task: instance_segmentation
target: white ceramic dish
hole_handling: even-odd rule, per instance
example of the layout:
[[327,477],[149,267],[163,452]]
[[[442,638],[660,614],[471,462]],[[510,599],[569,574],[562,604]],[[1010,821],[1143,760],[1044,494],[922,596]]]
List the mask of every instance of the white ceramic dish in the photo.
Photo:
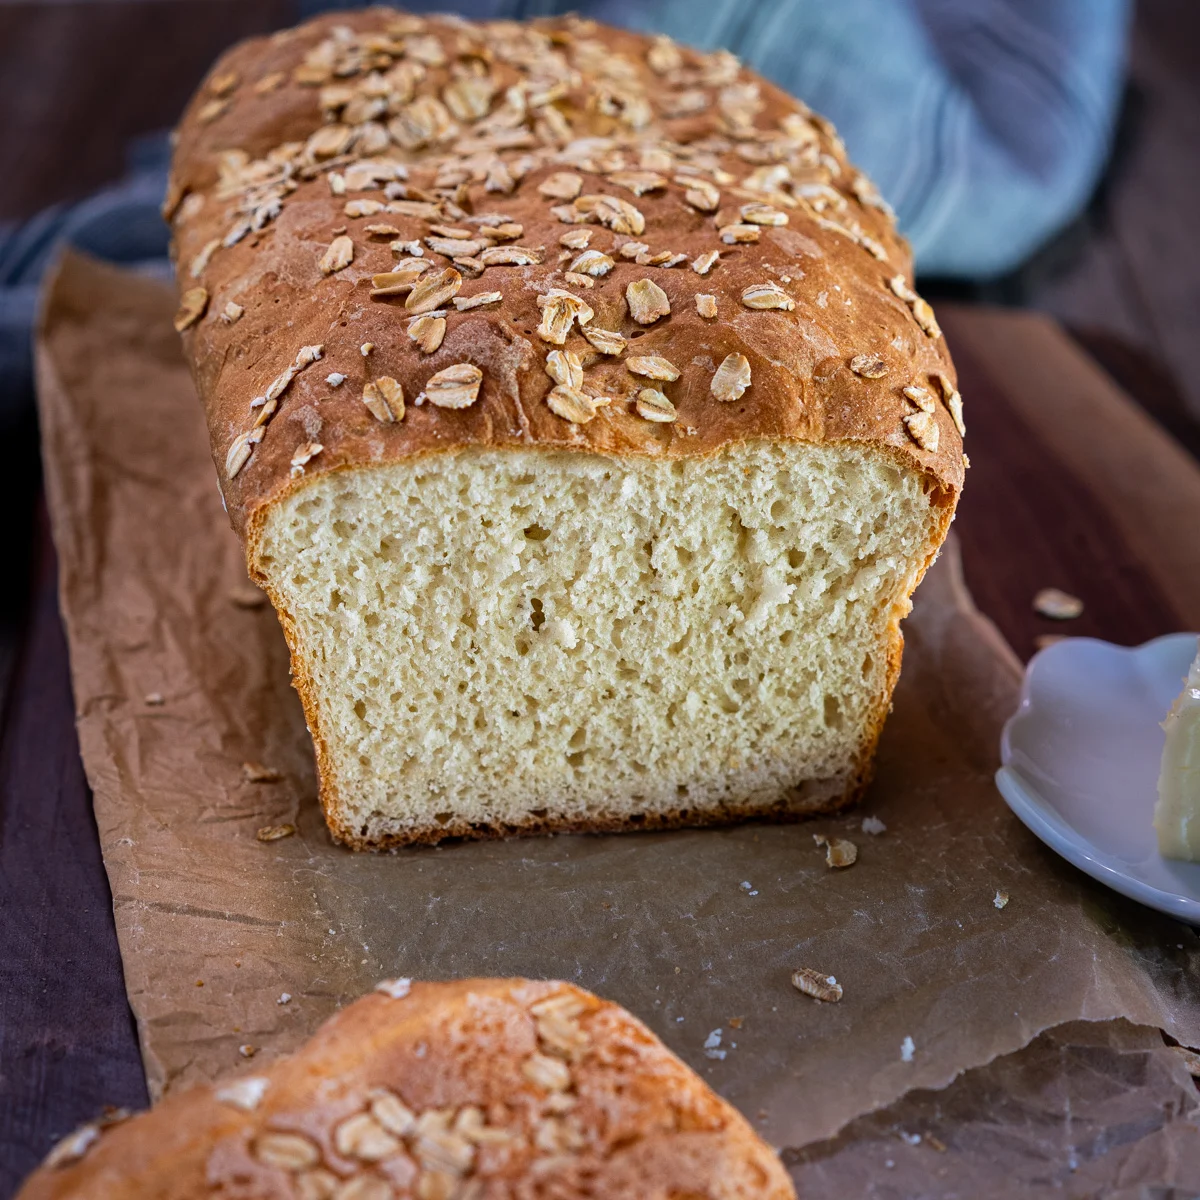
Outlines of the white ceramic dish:
[[1066,639],[1036,654],[1026,670],[1019,708],[1003,729],[997,785],[1007,803],[1032,832],[1075,866],[1122,894],[1189,923],[1200,924],[1200,865],[1165,859],[1159,854],[1152,822],[1164,736],[1160,724],[1181,687],[1197,646],[1197,634],[1174,634],[1129,649],[1094,639]]

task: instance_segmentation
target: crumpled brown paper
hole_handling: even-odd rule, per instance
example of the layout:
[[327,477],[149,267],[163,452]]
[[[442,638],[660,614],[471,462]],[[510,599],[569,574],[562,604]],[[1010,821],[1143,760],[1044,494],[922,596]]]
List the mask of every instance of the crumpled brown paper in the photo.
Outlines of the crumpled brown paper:
[[[247,1066],[241,1045],[266,1058],[298,1046],[331,1011],[386,976],[562,976],[626,1005],[787,1153],[817,1195],[863,1172],[858,1156],[835,1144],[815,1168],[803,1149],[838,1137],[871,1143],[874,1117],[938,1088],[976,1110],[988,1088],[1009,1087],[1029,1062],[1052,1079],[1054,1055],[1079,1035],[1063,1023],[1120,1018],[1200,1043],[1200,957],[1193,932],[1097,886],[1040,845],[1007,811],[992,783],[1000,724],[1013,707],[1020,668],[991,625],[973,609],[950,550],[922,585],[907,630],[904,670],[880,752],[877,779],[861,811],[798,825],[614,836],[559,836],[357,855],[330,843],[316,803],[311,747],[288,676],[286,647],[270,606],[250,607],[240,549],[222,513],[201,416],[170,321],[174,297],[164,285],[70,255],[48,289],[37,356],[44,452],[82,747],[112,890],[125,971],[153,1094]],[[1165,1070],[1092,1118],[1105,1130],[1172,1111],[1144,1136],[1175,1139],[1194,1163],[1200,1153],[1178,1075]],[[964,1127],[973,1171],[990,1136],[1017,1158],[1056,1153],[1059,1142],[1025,1138],[1001,1112],[987,1132]],[[789,977],[801,965],[834,974],[845,989],[841,1003],[823,1005],[796,992]],[[1102,1026],[1092,1039],[1113,1061],[1163,1056],[1122,1028]],[[813,834],[849,836],[860,848],[856,866],[831,871]],[[929,1169],[897,1150],[890,1196]],[[262,844],[257,829],[294,822],[298,835]],[[278,782],[247,782],[247,760],[278,770]],[[865,814],[884,821],[885,834],[862,832]]]

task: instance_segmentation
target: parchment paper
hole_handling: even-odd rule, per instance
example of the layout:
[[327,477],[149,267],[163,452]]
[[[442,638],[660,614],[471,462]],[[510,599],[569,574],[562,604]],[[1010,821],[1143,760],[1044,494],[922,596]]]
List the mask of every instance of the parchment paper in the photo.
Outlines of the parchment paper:
[[[568,978],[626,1005],[788,1153],[816,1194],[837,1190],[868,1161],[844,1150],[924,1111],[911,1099],[960,1080],[943,1096],[977,1112],[996,1088],[1023,1095],[1073,1043],[1064,1022],[1129,1020],[1094,1030],[1092,1058],[1158,1064],[1104,1109],[1091,1069],[1056,1076],[1099,1125],[1172,1140],[1200,1163],[1185,1087],[1154,1026],[1186,1044],[1200,1043],[1200,957],[1194,932],[1101,888],[1045,850],[1005,808],[992,783],[999,727],[1013,706],[1020,666],[965,593],[952,547],[922,584],[907,631],[904,671],[881,747],[877,779],[861,811],[805,824],[657,834],[546,837],[357,856],[330,843],[317,807],[310,744],[288,677],[286,646],[269,605],[250,609],[241,551],[223,516],[201,415],[170,323],[175,301],[163,284],[68,256],[45,298],[38,362],[44,455],[82,746],[112,890],[126,977],[153,1095],[248,1065],[240,1045],[265,1058],[294,1048],[333,1010],[386,976],[530,975]],[[959,1176],[985,1195],[983,1162],[1002,1191],[1008,1157],[1053,1156],[1064,1138],[1049,1116],[1037,1138],[1019,1136],[1001,1111],[986,1132],[970,1126]],[[817,1004],[790,986],[799,965],[835,974],[846,990],[841,1004]],[[849,836],[860,848],[852,869],[829,870],[813,834]],[[889,1196],[929,1168],[894,1153]],[[279,782],[247,783],[243,761],[278,769]],[[255,831],[290,821],[298,835],[263,845]],[[986,1148],[997,1128],[1010,1134],[999,1157]],[[886,833],[861,832],[864,814],[882,819]],[[800,1150],[823,1145],[812,1162]]]

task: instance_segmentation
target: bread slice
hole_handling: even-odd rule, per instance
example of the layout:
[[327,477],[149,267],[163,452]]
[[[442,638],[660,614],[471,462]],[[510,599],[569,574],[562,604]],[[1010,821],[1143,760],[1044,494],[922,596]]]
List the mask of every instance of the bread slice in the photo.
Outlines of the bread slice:
[[851,164],[831,125],[721,52],[706,54],[576,18],[481,24],[374,9],[319,17],[291,31],[233,49],[214,69],[181,124],[168,199],[182,293],[177,323],[206,410],[220,487],[252,574],[269,591],[291,643],[294,673],[315,742],[325,812],[334,835],[356,848],[525,831],[638,829],[823,811],[851,801],[863,787],[900,664],[899,619],[947,531],[964,477],[962,402],[932,309],[912,288],[910,252],[876,190]]
[[756,441],[667,466],[649,459],[559,452],[475,450],[323,475],[272,508],[257,546],[256,564],[284,618],[321,765],[326,813],[337,837],[358,846],[532,830],[646,828],[815,811],[850,799],[862,786],[900,661],[899,622],[940,521],[919,474],[861,445],[821,446]]
[[744,1119],[625,1009],[565,982],[478,978],[441,983],[389,980],[330,1018],[297,1053],[210,1086],[196,1086],[127,1121],[122,1114],[85,1125],[64,1139],[19,1191],[18,1200],[190,1200],[208,1196],[300,1200],[468,1200],[507,1197],[607,1200],[719,1197],[723,1200],[795,1200],[794,1189],[780,1160]]

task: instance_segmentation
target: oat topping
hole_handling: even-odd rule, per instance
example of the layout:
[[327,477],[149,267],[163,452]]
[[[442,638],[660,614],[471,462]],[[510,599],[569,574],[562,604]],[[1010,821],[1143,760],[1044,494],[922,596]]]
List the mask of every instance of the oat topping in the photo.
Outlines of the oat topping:
[[609,182],[627,190],[638,196],[666,189],[668,182],[662,175],[652,171],[615,171],[608,175]]
[[405,408],[403,388],[399,382],[392,377],[384,376],[365,384],[361,400],[376,420],[385,423],[392,423],[403,419]]
[[461,312],[484,306],[499,303],[504,299],[501,291],[490,291],[488,292],[478,293],[469,297],[455,296],[453,302],[456,309]]
[[197,287],[186,290],[182,295],[179,308],[174,318],[174,326],[177,332],[182,333],[202,317],[207,307],[209,297],[206,289],[202,287]]
[[253,1147],[254,1157],[263,1165],[288,1170],[299,1170],[317,1165],[321,1159],[320,1151],[316,1144],[300,1133],[268,1132],[260,1135],[255,1141]]
[[596,399],[586,394],[579,389],[559,384],[548,393],[546,400],[548,407],[557,415],[570,422],[577,424],[587,423],[595,417],[598,405]]
[[334,1130],[334,1144],[338,1153],[347,1158],[352,1158],[362,1162],[378,1162],[399,1152],[402,1146],[399,1140],[389,1132],[370,1113],[359,1113],[341,1122]]
[[832,1003],[840,1001],[843,996],[843,989],[834,976],[825,974],[808,967],[802,967],[793,972],[791,978],[793,986],[802,993],[819,1001]]
[[661,381],[673,381],[679,379],[680,371],[670,361],[663,357],[656,355],[649,356],[630,356],[625,361],[626,369],[634,374]]
[[416,1116],[395,1094],[385,1089],[379,1089],[374,1093],[370,1106],[370,1111],[375,1120],[384,1130],[398,1137],[405,1137],[411,1133],[416,1123]]
[[582,330],[584,336],[589,343],[602,354],[613,356],[618,356],[623,353],[627,345],[627,341],[624,336],[617,332],[602,329],[589,325]]
[[290,474],[294,477],[302,475],[307,464],[325,448],[322,444],[313,440],[300,446],[293,455],[290,463],[291,469]]
[[626,298],[629,314],[633,320],[642,325],[649,325],[670,314],[671,309],[667,295],[658,285],[648,278],[629,282],[626,289]]
[[668,423],[675,422],[677,418],[677,412],[672,402],[659,390],[652,388],[643,388],[638,393],[635,403],[636,410],[641,417],[649,421],[659,423]]
[[865,354],[859,354],[852,358],[849,365],[852,372],[860,377],[868,379],[880,379],[888,373],[888,368],[883,359],[877,356]]
[[322,274],[328,275],[341,270],[353,263],[354,253],[354,244],[349,236],[343,235],[333,239],[320,259],[319,266]]
[[568,172],[561,172],[550,175],[538,185],[537,191],[544,197],[568,201],[573,201],[581,194],[583,180],[580,175]]
[[469,363],[461,363],[446,368],[438,372],[426,382],[424,395],[438,408],[459,409],[470,407],[477,399],[483,376],[479,368]]
[[[891,211],[870,181],[849,166],[831,125],[801,105],[781,116],[730,54],[685,52],[667,37],[649,43],[644,62],[624,57],[578,21],[559,39],[500,23],[481,26],[387,14],[374,30],[332,26],[294,68],[243,82],[216,76],[197,105],[215,121],[232,97],[240,107],[283,85],[311,88],[314,122],[270,149],[214,151],[214,183],[190,194],[176,181],[164,206],[187,253],[187,271],[223,290],[224,247],[258,243],[293,197],[324,207],[329,223],[306,233],[325,277],[353,268],[358,297],[369,290],[374,323],[406,317],[407,341],[376,323],[367,326],[380,339],[379,368],[397,374],[444,346],[448,314],[504,304],[503,312],[467,321],[461,335],[530,321],[524,306],[538,305],[537,338],[557,349],[545,361],[555,384],[546,403],[567,420],[583,424],[611,400],[584,392],[582,363],[596,358],[565,349],[574,331],[598,354],[621,357],[629,345],[620,331],[590,327],[594,310],[607,326],[620,323],[620,288],[630,321],[648,328],[672,313],[669,296],[652,278],[629,279],[628,262],[652,273],[689,266],[699,276],[735,270],[743,309],[794,312],[799,299],[837,315],[860,297],[809,273],[804,227],[828,230],[885,263],[893,241]],[[964,433],[962,398],[946,375],[929,369],[914,332],[895,347],[909,362],[904,434],[928,453],[939,448],[938,406],[944,405],[959,434]],[[295,371],[290,368],[255,401],[252,427],[233,436],[225,460],[230,479],[246,468]],[[415,402],[465,408],[477,400],[483,373],[462,362],[433,376]],[[697,338],[717,336],[720,311],[732,327],[772,329],[772,319],[718,307],[718,294],[680,292],[677,305],[692,295],[696,314],[681,317]],[[914,291],[899,259],[895,266],[862,265],[901,302],[929,339],[942,336],[932,309]],[[710,379],[711,394],[723,403],[740,399],[752,383],[749,358],[704,347],[720,365]],[[660,355],[634,354],[627,362],[631,375],[691,387],[703,355],[675,365]],[[368,377],[362,400],[376,420],[403,420],[404,392],[392,376]],[[647,421],[673,421],[675,409],[656,387],[623,398]],[[202,320],[211,304],[206,288],[186,290],[175,323],[182,332]],[[889,365],[879,355],[856,354],[848,365],[862,380],[882,379]],[[310,439],[293,454],[291,472],[301,474],[323,447]],[[212,300],[215,318],[230,325],[247,312],[239,303]],[[250,310],[257,335],[268,311],[256,295]],[[399,260],[385,271],[383,247],[384,240]],[[461,284],[474,278],[483,290],[464,297]],[[487,286],[501,277],[512,281],[503,293]],[[203,213],[204,237],[189,228]],[[357,278],[365,258],[371,286]],[[686,134],[665,123],[685,119]]]
[[925,451],[932,453],[936,452],[939,444],[939,428],[934,415],[923,411],[907,414],[902,418],[907,431],[912,440]]
[[687,203],[701,212],[710,213],[716,212],[720,206],[721,194],[718,188],[707,180],[682,178],[676,178],[676,183],[683,184],[686,188],[684,198]]
[[773,309],[787,311],[795,310],[795,302],[781,287],[773,282],[768,282],[752,285],[744,289],[741,296],[742,304],[748,308],[762,310]]
[[269,1080],[264,1077],[244,1077],[215,1089],[213,1095],[217,1101],[247,1112],[256,1111],[269,1085]]
[[910,385],[903,388],[904,396],[919,409],[932,415],[936,410],[936,403],[931,393],[926,388],[916,385]]
[[751,385],[751,366],[745,355],[738,353],[731,353],[722,362],[715,373],[710,385],[711,394],[719,401],[730,402],[738,400]]
[[44,1166],[51,1169],[65,1167],[81,1160],[100,1137],[100,1132],[96,1123],[88,1123],[75,1130],[56,1143],[44,1161]]
[[571,351],[552,350],[547,356],[545,368],[548,375],[558,384],[578,390],[583,387],[583,367],[579,356]]
[[559,239],[559,243],[567,248],[579,250],[586,249],[592,236],[592,231],[588,229],[573,229],[562,235]]
[[606,254],[590,248],[581,254],[571,263],[570,272],[596,277],[601,277],[608,274],[615,265],[614,260]]
[[934,372],[929,376],[937,387],[944,402],[960,435],[964,437],[966,432],[963,414],[963,402],[961,396],[948,376],[942,372]]
[[935,317],[932,307],[922,298],[918,297],[911,306],[914,318],[925,333],[932,338],[936,339],[942,337],[942,332]]
[[760,237],[760,230],[757,225],[745,223],[733,223],[720,227],[719,234],[721,241],[727,244],[752,243],[758,242]]
[[906,303],[913,304],[919,297],[908,284],[903,275],[897,274],[889,279],[888,284],[892,292],[900,299]]
[[199,278],[207,267],[213,255],[221,246],[221,239],[215,238],[207,243],[193,259],[188,272],[192,278]]
[[537,332],[543,340],[560,346],[565,344],[566,338],[573,324],[577,321],[581,327],[586,325],[594,314],[593,309],[578,297],[561,289],[552,288],[543,296],[539,296],[538,303],[542,310],[542,317]]
[[571,1080],[570,1068],[559,1058],[536,1052],[526,1059],[521,1068],[521,1072],[529,1082],[542,1089],[551,1092],[564,1091],[570,1086]]
[[441,307],[459,291],[462,283],[462,274],[452,266],[425,275],[414,284],[405,301],[405,309],[416,314],[430,312]]
[[787,213],[764,203],[754,202],[741,206],[740,215],[742,222],[753,225],[764,226],[780,226],[787,225],[789,220]]

